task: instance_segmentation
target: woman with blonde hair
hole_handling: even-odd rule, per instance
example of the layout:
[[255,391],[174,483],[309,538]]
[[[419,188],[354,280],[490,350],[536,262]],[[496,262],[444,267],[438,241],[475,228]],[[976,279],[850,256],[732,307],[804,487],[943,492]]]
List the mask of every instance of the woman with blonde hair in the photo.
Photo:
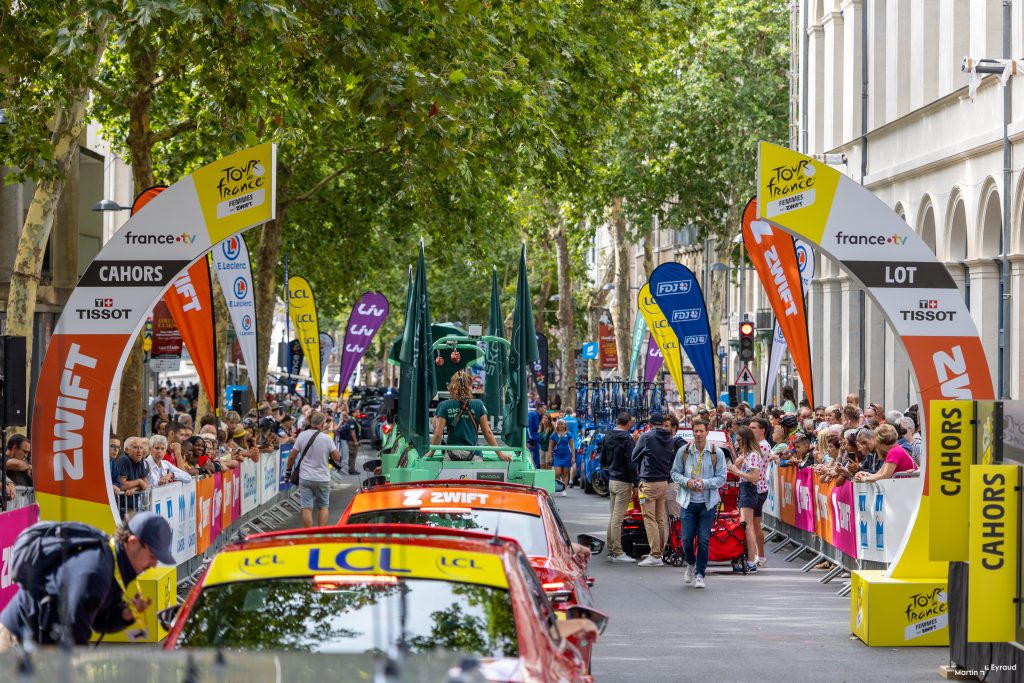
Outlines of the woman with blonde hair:
[[[472,376],[467,370],[460,370],[454,374],[449,383],[448,388],[450,398],[438,404],[435,414],[435,428],[431,443],[436,446],[447,432],[447,446],[477,446],[478,433],[482,433],[488,445],[499,447],[488,423],[486,406],[482,401],[473,397],[472,388]],[[474,450],[445,450],[446,457],[453,461],[472,461],[477,454]],[[497,451],[498,457],[505,462],[511,460],[511,456],[501,451]]]
[[546,413],[541,417],[538,433],[539,444],[541,456],[541,461],[540,465],[541,469],[551,469],[552,465],[552,461],[549,447],[551,439],[555,434],[555,428],[553,420],[550,414]]
[[562,418],[555,423],[555,432],[551,435],[548,448],[548,459],[553,465],[556,479],[563,481],[562,497],[566,496],[569,485],[569,477],[572,464],[572,456],[575,451],[575,445],[573,437],[568,431],[567,423]]

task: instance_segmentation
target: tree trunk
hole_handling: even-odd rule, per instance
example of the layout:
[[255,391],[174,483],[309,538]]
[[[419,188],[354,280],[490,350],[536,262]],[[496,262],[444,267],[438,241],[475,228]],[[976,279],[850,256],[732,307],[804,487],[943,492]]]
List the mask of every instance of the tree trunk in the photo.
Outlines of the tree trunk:
[[575,381],[576,371],[574,333],[575,323],[571,276],[571,266],[569,258],[567,226],[560,210],[555,210],[556,227],[552,237],[555,244],[558,274],[558,293],[560,298],[557,313],[559,328],[560,353],[562,362],[561,385],[561,393],[564,407],[575,407]]
[[539,334],[543,334],[548,337],[548,328],[546,320],[546,308],[551,295],[554,284],[553,279],[550,272],[544,274],[538,294],[538,298],[534,303],[533,310],[535,321],[535,331]]
[[[156,78],[156,53],[149,47],[130,40],[128,45],[129,59],[133,76],[132,81],[133,91],[127,101],[129,112],[129,127],[126,141],[130,153],[135,195],[155,184],[152,156],[152,145],[149,112],[152,101],[150,85]],[[123,438],[137,434],[143,419],[142,402],[149,397],[142,397],[142,386],[145,358],[141,339],[136,338],[121,376],[117,432]]]
[[628,379],[629,357],[631,337],[629,287],[629,244],[626,237],[626,220],[622,210],[622,197],[614,198],[611,216],[611,230],[614,261],[613,280],[616,300],[611,312],[615,331],[618,371],[620,379]]
[[644,280],[648,282],[655,267],[654,240],[654,227],[644,235],[643,246],[643,254]]
[[26,337],[26,387],[31,385],[30,370],[32,366],[32,335],[38,288],[43,258],[59,203],[67,178],[77,161],[89,92],[88,84],[95,75],[109,36],[110,15],[105,15],[93,29],[96,40],[90,59],[88,72],[81,84],[66,84],[71,99],[68,107],[57,112],[51,136],[58,175],[54,178],[40,180],[36,185],[22,228],[12,269],[5,315],[6,321],[6,334]]
[[285,217],[285,207],[279,203],[276,214],[276,219],[264,224],[261,229],[254,274],[255,284],[259,380],[259,388],[261,396],[267,394],[267,369],[270,365],[271,355],[274,351],[272,337],[274,312],[276,303],[276,274]]

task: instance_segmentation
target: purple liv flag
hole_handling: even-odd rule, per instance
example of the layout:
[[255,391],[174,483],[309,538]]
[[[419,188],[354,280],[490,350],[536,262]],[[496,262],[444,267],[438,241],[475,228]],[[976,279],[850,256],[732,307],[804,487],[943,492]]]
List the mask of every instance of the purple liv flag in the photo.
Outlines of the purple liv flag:
[[654,382],[657,376],[657,374],[663,363],[663,356],[652,334],[649,339],[645,369],[645,382]]
[[388,301],[381,292],[369,291],[363,294],[358,302],[353,308],[346,328],[340,369],[339,386],[339,396],[343,393],[356,367],[367,350],[375,335],[386,319],[389,311]]

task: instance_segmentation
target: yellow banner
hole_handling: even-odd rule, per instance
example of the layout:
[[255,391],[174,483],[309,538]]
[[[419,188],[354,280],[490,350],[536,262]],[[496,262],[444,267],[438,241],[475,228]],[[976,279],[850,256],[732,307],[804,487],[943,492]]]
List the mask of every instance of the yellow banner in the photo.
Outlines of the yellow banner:
[[797,152],[762,141],[759,146],[758,205],[761,216],[798,233],[817,244],[821,242],[841,174],[825,164],[811,159]]
[[444,580],[507,588],[507,579],[500,555],[416,545],[359,543],[323,543],[221,553],[217,555],[205,579],[205,585],[271,578],[350,575],[390,576]]
[[288,281],[289,312],[293,324],[318,395],[322,396],[321,387],[322,377],[320,363],[320,345],[318,319],[312,288],[307,280],[300,276],[291,276]]
[[974,402],[961,400],[934,400],[930,403],[928,419],[928,486],[931,498],[929,556],[931,560],[964,561],[968,559],[968,520],[970,508],[970,472],[974,439],[973,419],[974,415]]
[[1018,540],[1020,529],[1018,506],[1019,467],[1012,465],[976,465],[971,468],[970,508],[968,642],[1010,642],[1016,639],[1016,607],[1018,559]]
[[267,143],[225,157],[195,171],[191,176],[204,215],[211,244],[216,244],[239,231],[274,218],[276,195],[275,177],[276,151],[273,144]]
[[681,352],[678,339],[660,308],[654,300],[650,293],[649,284],[645,283],[640,290],[638,296],[638,306],[658,347],[662,354],[666,365],[680,395],[684,393]]

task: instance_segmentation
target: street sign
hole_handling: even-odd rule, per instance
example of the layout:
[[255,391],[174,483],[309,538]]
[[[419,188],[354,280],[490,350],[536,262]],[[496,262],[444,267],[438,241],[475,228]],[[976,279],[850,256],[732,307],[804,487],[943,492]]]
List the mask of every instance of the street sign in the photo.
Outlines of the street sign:
[[582,345],[582,358],[585,360],[594,360],[598,358],[599,350],[599,346],[598,342],[587,342]]
[[748,365],[744,364],[742,367],[735,380],[734,384],[738,386],[752,386],[756,384],[756,380],[750,370]]

